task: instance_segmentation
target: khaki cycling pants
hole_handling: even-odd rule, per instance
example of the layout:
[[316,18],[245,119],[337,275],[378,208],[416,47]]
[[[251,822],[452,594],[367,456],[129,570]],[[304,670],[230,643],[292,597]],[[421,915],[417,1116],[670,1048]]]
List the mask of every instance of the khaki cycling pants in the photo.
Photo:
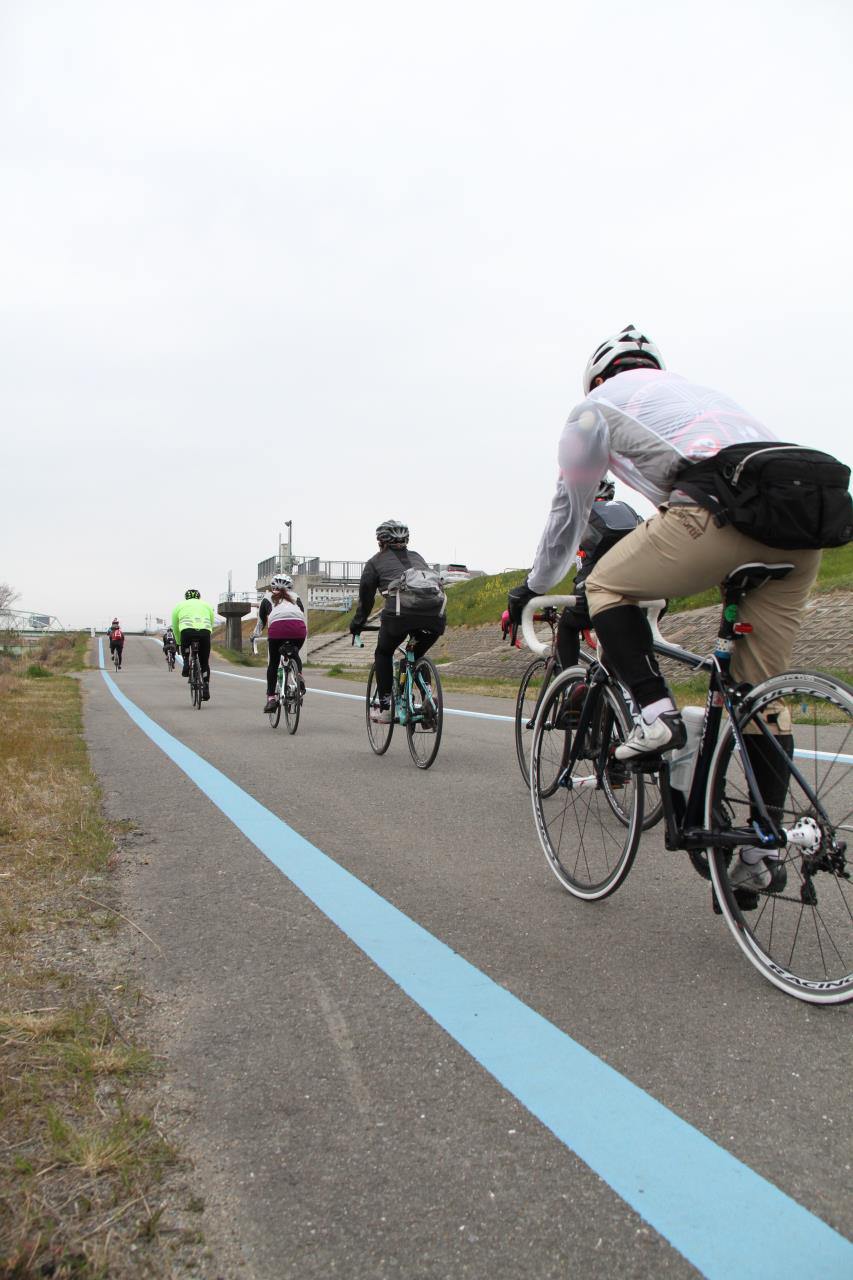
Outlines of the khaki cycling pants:
[[587,600],[594,623],[595,615],[613,607],[643,600],[691,595],[718,584],[735,568],[748,562],[791,563],[795,568],[785,577],[748,592],[739,608],[739,620],[753,625],[753,632],[740,638],[734,648],[731,670],[736,681],[754,684],[789,668],[794,640],[801,624],[809,591],[817,573],[822,553],[816,550],[782,550],[757,542],[729,526],[717,528],[709,512],[695,505],[668,506],[625,536],[603,556],[586,580]]

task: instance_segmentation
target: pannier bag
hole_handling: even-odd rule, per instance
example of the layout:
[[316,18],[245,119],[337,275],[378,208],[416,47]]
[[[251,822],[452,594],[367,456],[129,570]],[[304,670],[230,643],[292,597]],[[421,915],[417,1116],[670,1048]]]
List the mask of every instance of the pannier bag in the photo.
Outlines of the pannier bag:
[[845,545],[853,539],[853,502],[849,493],[850,469],[830,455],[804,446],[772,442],[729,445],[711,458],[688,464],[677,476],[673,486],[713,513],[717,526],[729,524],[742,533],[766,545],[783,549],[819,549]]
[[446,607],[446,596],[443,590],[441,574],[432,569],[408,568],[396,579],[389,583],[387,588],[383,594],[389,599],[396,594],[396,614],[400,614],[402,610],[443,614]]

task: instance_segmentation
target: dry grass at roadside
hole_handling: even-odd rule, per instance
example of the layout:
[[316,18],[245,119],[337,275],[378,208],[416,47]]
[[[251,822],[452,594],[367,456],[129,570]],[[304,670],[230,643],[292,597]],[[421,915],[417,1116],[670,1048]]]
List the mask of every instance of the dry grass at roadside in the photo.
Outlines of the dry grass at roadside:
[[0,655],[0,1001],[0,1278],[16,1280],[45,1276],[91,1280],[102,1277],[171,1276],[181,1260],[191,1269],[199,1238],[194,1223],[165,1223],[157,1195],[160,1178],[176,1157],[151,1114],[147,1083],[155,1064],[133,1038],[142,997],[130,981],[94,962],[100,943],[124,926],[110,881],[119,831],[105,822],[82,736],[80,688],[65,672],[81,666],[85,641],[59,637],[16,661]]

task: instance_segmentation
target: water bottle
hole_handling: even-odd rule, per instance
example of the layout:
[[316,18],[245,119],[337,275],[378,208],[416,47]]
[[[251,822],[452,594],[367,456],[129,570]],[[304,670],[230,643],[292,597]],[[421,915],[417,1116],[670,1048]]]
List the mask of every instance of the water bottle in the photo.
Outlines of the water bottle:
[[703,707],[688,706],[683,708],[681,713],[686,729],[686,742],[683,748],[674,753],[670,760],[670,784],[687,796],[689,792],[695,767],[705,712]]

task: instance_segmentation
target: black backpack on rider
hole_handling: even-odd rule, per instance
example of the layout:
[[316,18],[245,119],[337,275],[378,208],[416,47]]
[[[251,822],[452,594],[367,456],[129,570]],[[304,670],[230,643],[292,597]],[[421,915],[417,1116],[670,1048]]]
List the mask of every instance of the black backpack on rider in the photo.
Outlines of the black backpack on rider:
[[853,540],[853,502],[849,493],[850,469],[830,455],[808,447],[785,443],[752,441],[728,446],[712,457],[688,464],[677,476],[673,486],[713,513],[717,526],[729,525],[760,543],[780,549],[818,549],[841,546]]

